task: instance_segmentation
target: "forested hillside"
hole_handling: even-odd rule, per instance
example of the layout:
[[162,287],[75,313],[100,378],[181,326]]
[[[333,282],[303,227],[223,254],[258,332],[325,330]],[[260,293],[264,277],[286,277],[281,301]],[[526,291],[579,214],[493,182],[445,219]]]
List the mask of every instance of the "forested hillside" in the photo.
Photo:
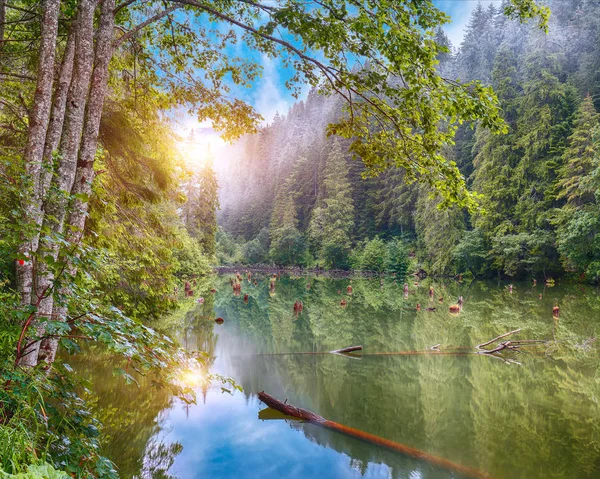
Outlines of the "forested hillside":
[[[264,262],[335,267],[374,266],[361,256],[366,240],[401,238],[414,251],[423,269],[434,274],[471,273],[476,276],[540,277],[574,273],[593,281],[600,279],[600,127],[600,2],[593,0],[550,1],[552,13],[548,35],[531,24],[522,24],[506,17],[498,7],[478,5],[472,14],[462,44],[454,48],[440,28],[436,42],[449,47],[449,53],[439,53],[439,69],[443,77],[463,81],[477,80],[493,86],[499,98],[508,130],[507,134],[494,134],[480,124],[460,126],[453,145],[444,154],[458,165],[471,191],[481,193],[479,210],[471,212],[458,208],[440,209],[428,183],[406,183],[404,169],[388,169],[376,177],[365,178],[366,167],[347,153],[349,141],[326,136],[326,125],[342,115],[342,99],[320,97],[315,90],[256,134],[244,137],[224,154],[227,170],[221,172],[220,253],[221,262]],[[383,241],[366,245],[371,249],[390,247]]]

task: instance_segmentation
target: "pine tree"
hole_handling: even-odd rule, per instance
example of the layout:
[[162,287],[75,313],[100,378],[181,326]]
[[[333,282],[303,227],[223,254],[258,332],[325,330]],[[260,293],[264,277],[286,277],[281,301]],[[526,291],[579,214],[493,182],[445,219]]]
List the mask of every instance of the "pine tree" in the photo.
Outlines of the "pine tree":
[[555,223],[557,227],[556,233],[558,246],[564,265],[567,270],[583,273],[592,281],[600,281],[600,205],[597,201],[600,197],[600,116],[594,108],[592,98],[588,95],[580,106],[575,120],[573,133],[569,138],[569,144],[564,155],[565,164],[562,171],[562,177],[559,183],[559,198],[566,199],[566,203],[556,212]]
[[478,127],[476,132],[474,149],[476,153],[474,161],[475,170],[473,176],[473,188],[483,195],[482,204],[485,214],[475,216],[474,223],[488,237],[512,232],[514,228],[512,221],[514,207],[517,201],[518,195],[517,185],[512,179],[516,167],[519,161],[519,156],[515,148],[519,98],[522,93],[518,80],[518,71],[517,58],[510,50],[504,49],[499,52],[496,59],[492,75],[495,86],[509,130],[506,135],[495,135],[484,128]]
[[576,207],[594,200],[594,189],[589,181],[581,181],[588,177],[593,167],[595,149],[593,133],[600,122],[600,114],[595,110],[592,98],[589,94],[584,99],[579,108],[574,123],[573,133],[569,138],[569,145],[563,156],[564,165],[561,171],[561,179],[558,184],[559,188],[558,198],[565,198],[569,207]]
[[349,181],[347,164],[338,141],[336,140],[327,159],[322,188],[321,200],[313,212],[309,228],[310,239],[316,247],[318,259],[329,267],[339,267],[344,268],[348,266],[348,258],[352,242],[352,231],[354,227],[354,208],[352,197],[351,185]]
[[384,172],[378,179],[372,191],[376,224],[379,230],[393,236],[413,235],[414,231],[414,212],[418,189],[417,184],[407,184],[404,170],[400,169],[394,169]]
[[439,64],[438,68],[442,73],[446,69],[453,59],[453,49],[452,44],[449,38],[444,31],[442,27],[438,27],[436,31],[434,40],[438,46],[438,53],[437,57]]
[[526,61],[525,66],[526,81],[523,87],[523,96],[519,101],[519,114],[517,130],[518,138],[516,145],[519,150],[521,159],[517,168],[515,180],[519,186],[520,192],[515,211],[521,232],[538,228],[549,229],[549,212],[556,203],[556,186],[563,159],[563,155],[572,127],[572,119],[576,106],[576,93],[573,87],[566,82],[557,56],[535,51]]
[[454,208],[441,210],[438,208],[439,200],[432,199],[432,191],[430,187],[423,185],[419,189],[415,217],[415,225],[418,241],[419,255],[429,273],[438,274],[444,274],[453,273],[453,251],[463,235],[465,229],[464,216],[460,209]]
[[193,176],[187,188],[188,200],[184,208],[184,219],[188,230],[191,236],[196,238],[206,254],[211,257],[216,256],[217,211],[219,207],[218,190],[218,184],[215,172],[212,165],[212,159],[209,159],[198,173]]
[[285,265],[294,265],[303,266],[306,261],[307,246],[305,237],[298,229],[298,223],[296,201],[297,194],[294,188],[295,180],[295,175],[291,175],[280,188],[276,196],[270,226],[270,243],[269,256],[276,264]]
[[493,37],[493,27],[496,10],[492,8],[485,9],[481,3],[479,3],[473,11],[465,32],[458,59],[459,78],[464,81],[475,79],[485,82],[489,81],[489,75],[491,71],[495,52],[497,47]]

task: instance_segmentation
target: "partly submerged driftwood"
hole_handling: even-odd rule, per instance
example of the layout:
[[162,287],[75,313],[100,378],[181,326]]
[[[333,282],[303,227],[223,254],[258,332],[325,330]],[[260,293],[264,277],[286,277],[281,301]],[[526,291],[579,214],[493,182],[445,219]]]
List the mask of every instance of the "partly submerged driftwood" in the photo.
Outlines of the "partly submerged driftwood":
[[492,349],[484,349],[485,346],[489,346],[503,338],[513,334],[519,333],[522,329],[517,329],[498,336],[487,342],[477,345],[478,354],[487,354],[489,355],[497,353],[507,349],[519,352],[519,347],[526,345],[532,345],[546,343],[546,340],[509,340],[501,342]]
[[264,392],[259,392],[258,396],[261,401],[269,407],[287,416],[312,423],[370,443],[378,445],[416,459],[425,461],[435,466],[457,472],[468,477],[480,479],[486,479],[490,477],[487,473],[451,461],[399,443],[353,428],[326,419],[319,415],[312,412],[280,401]]
[[359,351],[362,351],[363,347],[360,345],[356,346],[352,346],[331,351],[309,351],[299,352],[277,353],[258,353],[254,355],[259,356],[278,356],[301,355],[319,355],[334,354],[345,355],[348,353]]
[[[353,346],[331,351],[294,352],[284,353],[259,353],[258,356],[282,356],[305,355],[321,355],[332,354],[343,355],[347,357],[357,359],[362,357],[375,356],[416,356],[429,355],[434,356],[438,355],[443,356],[489,355],[502,359],[501,352],[505,350],[516,352],[520,352],[520,348],[524,346],[532,346],[547,343],[547,340],[528,339],[524,340],[508,340],[497,343],[502,339],[514,334],[521,332],[521,328],[503,334],[476,346],[456,347],[448,347],[443,350],[440,349],[441,344],[437,344],[425,350],[416,350],[385,352],[371,352],[363,353],[363,346]],[[360,351],[361,355],[356,355],[351,353]],[[490,345],[490,349],[485,348]]]
[[337,354],[341,354],[353,352],[358,351],[362,351],[363,347],[359,345],[360,346],[353,346],[331,351],[331,353]]

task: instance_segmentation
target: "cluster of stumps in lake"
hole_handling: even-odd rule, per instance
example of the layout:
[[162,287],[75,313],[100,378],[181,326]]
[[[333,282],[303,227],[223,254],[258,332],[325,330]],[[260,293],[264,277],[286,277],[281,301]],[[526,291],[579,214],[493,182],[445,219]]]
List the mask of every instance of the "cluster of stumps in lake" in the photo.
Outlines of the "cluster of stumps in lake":
[[[330,354],[355,359],[361,359],[365,356],[405,356],[428,355],[477,355],[499,359],[508,364],[522,364],[515,359],[515,354],[522,352],[522,348],[548,345],[552,346],[557,341],[542,339],[513,339],[522,329],[514,329],[475,346],[444,346],[437,344],[423,350],[380,352],[363,352],[363,345],[351,346],[331,351],[322,351],[252,354],[256,356],[270,357],[294,355],[323,355]],[[408,456],[422,460],[441,468],[457,472],[464,476],[482,479],[491,477],[486,472],[466,466],[384,438],[328,420],[310,411],[290,405],[287,401],[283,402],[261,391],[257,397],[270,408],[280,412],[283,419],[295,419],[313,424],[381,446]],[[238,297],[242,295],[243,276],[237,271],[230,281],[234,296]],[[451,314],[456,315],[461,314],[465,300],[460,295],[456,303],[449,305],[448,309]],[[340,307],[345,308],[353,294],[352,280],[350,279],[345,291],[346,295],[340,301]],[[281,273],[274,273],[268,277],[270,295],[274,293]],[[304,306],[302,301],[296,300],[293,305],[293,312],[297,315],[302,313]],[[258,281],[250,271],[246,271],[245,276],[249,284],[258,285]],[[431,286],[428,291],[430,304],[436,301],[436,290]],[[408,282],[403,287],[405,300],[411,293]],[[560,310],[556,303],[552,311],[554,317],[558,318]],[[186,283],[186,296],[193,295],[192,287]],[[431,312],[437,311],[437,307],[429,306],[422,309]],[[249,295],[244,293],[243,300],[248,305]],[[554,286],[554,280],[547,280],[547,286]],[[509,293],[513,294],[513,284],[507,287]],[[439,297],[437,301],[442,305],[445,298]],[[421,304],[416,304],[416,310],[421,311]],[[215,320],[219,324],[223,322],[223,317]],[[306,287],[309,291],[312,285],[308,281]],[[413,286],[420,287],[419,281],[415,281]],[[596,339],[591,338],[586,342],[590,344]],[[201,298],[197,301],[202,304],[205,300]],[[338,290],[338,294],[342,296],[342,290]],[[541,293],[538,298],[543,299]],[[417,279],[422,279],[417,275]]]
[[[236,272],[234,277],[229,280],[233,291],[234,296],[241,296],[243,277],[239,272]],[[456,315],[460,314],[464,304],[464,300],[463,296],[459,296],[456,303],[449,305],[448,310],[451,314]],[[270,293],[275,293],[276,283],[281,278],[281,272],[271,274],[269,278],[269,289]],[[302,313],[304,305],[302,301],[296,300],[293,305],[293,311],[298,314]],[[423,309],[428,312],[435,312],[438,308],[434,306],[429,306],[422,308],[421,303],[416,303],[416,310],[420,311]],[[248,281],[256,286],[259,284],[257,279],[252,280],[252,272],[246,270],[245,274]],[[409,284],[405,282],[403,288],[404,294],[404,298],[408,299],[410,293]],[[353,292],[352,282],[351,278],[345,292],[349,298]],[[436,294],[433,286],[429,287],[429,295],[430,301],[434,301]],[[560,309],[557,303],[552,310],[553,316],[558,317],[560,313]],[[348,304],[347,298],[342,298],[339,304],[344,309]],[[554,280],[550,278],[546,280],[546,286],[554,286]],[[248,304],[249,299],[249,295],[244,293],[243,301]],[[513,286],[511,283],[508,287],[509,294],[513,294]],[[441,305],[444,301],[444,297],[442,296],[437,299]],[[306,286],[307,291],[311,289],[311,284],[309,281]],[[186,297],[188,294],[188,289],[189,283],[186,283]],[[537,280],[533,279],[533,285],[537,286]],[[414,286],[419,287],[420,283],[415,281]],[[539,300],[543,298],[543,294],[539,294]],[[383,287],[383,278],[379,282]],[[342,295],[342,290],[338,290],[338,294]],[[462,281],[462,274],[458,279]],[[193,295],[193,290],[190,294]]]
[[[237,271],[234,277],[230,278],[230,284],[232,288],[234,296],[241,296],[242,292],[243,276]],[[459,296],[457,303],[449,305],[448,310],[452,315],[456,315],[460,314],[463,308],[464,302],[463,296]],[[184,293],[186,297],[193,297],[195,293],[193,288],[197,286],[196,280],[186,281],[184,285]],[[276,289],[276,283],[281,277],[281,273],[279,272],[268,276],[270,294],[274,294]],[[303,312],[304,305],[302,301],[296,300],[293,305],[293,312],[298,315]],[[422,308],[421,303],[416,303],[416,311],[436,312],[438,308],[434,306],[429,306]],[[247,281],[255,286],[259,284],[257,278],[253,279],[253,273],[247,270],[245,274]],[[346,288],[346,294],[349,300],[353,293],[352,278]],[[411,292],[408,283],[404,283],[403,289],[404,293],[404,298],[407,300]],[[560,312],[559,304],[555,304],[551,312],[555,318],[559,318]],[[430,303],[434,301],[436,296],[434,287],[430,285],[429,292]],[[348,304],[347,298],[342,298],[339,304],[344,309]],[[248,304],[249,300],[249,296],[246,292],[243,297],[244,303]],[[554,280],[548,279],[545,286],[554,286]],[[219,324],[225,322],[223,318],[219,317],[214,320]],[[509,293],[512,294],[514,289],[511,283],[507,288]],[[200,304],[204,304],[204,298],[201,297],[196,300]],[[441,305],[444,301],[444,296],[437,298]],[[311,289],[311,284],[309,281],[306,286],[307,291]],[[420,283],[415,281],[414,286],[419,287]],[[216,293],[216,289],[212,288],[211,293]],[[534,278],[533,285],[537,285],[537,281]],[[539,294],[539,300],[543,298],[543,294]],[[383,288],[383,279],[379,281]],[[338,294],[342,295],[342,290],[338,290]],[[177,286],[174,293],[178,292]]]

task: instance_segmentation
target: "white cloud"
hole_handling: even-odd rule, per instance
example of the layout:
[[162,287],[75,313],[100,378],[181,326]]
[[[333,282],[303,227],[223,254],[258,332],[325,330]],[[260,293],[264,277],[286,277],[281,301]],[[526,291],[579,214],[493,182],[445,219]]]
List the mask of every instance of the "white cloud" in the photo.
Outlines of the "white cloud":
[[277,70],[279,61],[268,57],[264,53],[261,57],[261,62],[263,69],[263,74],[255,92],[253,104],[255,108],[263,117],[266,123],[270,123],[277,111],[281,114],[286,114],[292,102],[286,99],[282,91],[284,87]]

